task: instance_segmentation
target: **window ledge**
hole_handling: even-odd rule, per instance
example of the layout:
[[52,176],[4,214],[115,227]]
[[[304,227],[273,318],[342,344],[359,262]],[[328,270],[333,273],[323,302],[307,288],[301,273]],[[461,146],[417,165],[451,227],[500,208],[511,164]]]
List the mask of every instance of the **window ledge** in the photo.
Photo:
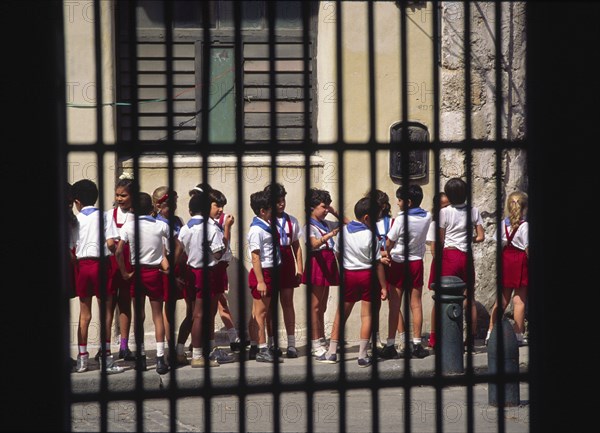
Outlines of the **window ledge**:
[[[306,167],[306,160],[304,155],[300,154],[280,154],[275,157],[275,165],[279,167],[296,167],[301,168]],[[198,168],[203,166],[202,157],[195,155],[175,155],[173,158],[173,168]],[[168,158],[164,155],[147,155],[139,158],[139,168],[166,168],[168,165]],[[208,167],[234,167],[238,165],[237,157],[232,155],[213,155],[208,158]],[[242,166],[271,166],[271,156],[264,154],[262,155],[246,155],[242,156]],[[311,168],[318,167],[324,167],[325,163],[324,159],[320,156],[316,155],[311,155],[309,159],[309,165]],[[122,160],[122,167],[125,169],[133,169],[133,159]]]

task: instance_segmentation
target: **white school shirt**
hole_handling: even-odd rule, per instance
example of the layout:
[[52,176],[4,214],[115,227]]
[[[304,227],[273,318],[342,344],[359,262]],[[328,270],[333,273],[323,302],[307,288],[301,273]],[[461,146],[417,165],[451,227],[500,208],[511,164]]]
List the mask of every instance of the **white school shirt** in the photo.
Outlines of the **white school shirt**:
[[114,225],[115,229],[118,233],[120,229],[126,222],[132,221],[136,218],[133,212],[124,212],[118,205],[116,208],[116,222],[114,216],[115,214],[114,207],[109,210],[105,211],[105,215],[112,225]]
[[[160,265],[163,258],[163,250],[164,240],[169,238],[169,226],[163,222],[154,218],[149,215],[138,216],[139,232],[139,264],[147,266],[156,266]],[[135,221],[129,221],[120,228],[120,234],[121,240],[130,244],[130,261],[133,266],[136,262],[136,249],[135,226]]]
[[111,254],[106,244],[106,239],[111,239],[118,238],[118,234],[115,230],[113,226],[104,214],[104,235],[101,240],[99,235],[100,231],[99,210],[92,206],[87,206],[82,208],[80,212],[76,215],[78,223],[76,246],[75,254],[77,258],[100,258],[100,252],[99,243],[103,244],[105,258]]
[[[310,223],[302,227],[302,234],[306,233],[310,239],[310,237],[314,237],[318,240],[322,238],[327,232],[326,232]],[[337,239],[337,235],[327,240],[326,244],[321,245],[316,248],[312,249],[312,251],[316,251],[321,250],[327,248],[333,249],[335,245],[335,239]],[[341,224],[337,221],[323,220],[322,222],[327,226],[330,232]],[[310,242],[308,238],[306,242]]]
[[[229,262],[233,256],[231,248],[231,238],[230,241],[227,245],[225,251],[222,255],[218,262]],[[215,227],[221,232],[224,238],[224,227],[223,225],[225,220],[229,214],[223,213],[222,214],[218,221],[214,219],[215,223]]]
[[[261,266],[264,268],[271,268],[274,266],[273,257],[274,249],[273,251],[274,243],[273,235],[268,231],[258,226],[250,226],[247,236],[249,257],[252,258],[252,252],[258,250],[261,262]],[[281,254],[277,254],[277,265],[281,264]],[[270,222],[265,221],[261,219],[267,226],[271,226]]]
[[[467,220],[467,207],[464,203],[463,205],[449,205],[440,210],[440,218],[439,227],[445,229],[445,233],[444,248],[453,247],[463,252],[467,252],[467,230],[466,226]],[[484,225],[479,211],[476,207],[471,207],[471,220],[474,227],[478,225]]]
[[386,231],[386,226],[384,218],[379,219],[376,224],[377,230],[378,235],[379,233],[379,242],[383,249],[385,249],[386,240],[391,229],[394,223],[394,218],[390,217],[388,217],[388,223],[389,225]]
[[[287,219],[286,217],[285,221],[283,217],[277,217],[276,221],[276,225],[279,235],[280,245],[284,246],[288,246],[299,239],[302,233],[301,234],[299,223],[296,217],[293,216],[286,213]],[[292,232],[290,232],[290,224],[291,228]],[[288,224],[288,217],[290,222]]]
[[[528,222],[524,221],[518,226],[517,231],[513,237],[511,244],[517,248],[524,250],[528,247]],[[507,244],[507,240],[505,226],[508,228],[509,236],[511,233],[511,229],[510,222],[505,219],[501,221],[502,244],[503,246]]]
[[[360,270],[371,269],[373,242],[376,242],[375,251],[375,260],[381,260],[381,254],[378,239],[370,229],[365,229],[351,234],[348,230],[348,224],[343,227],[344,233],[344,250],[342,258],[344,268],[348,270]],[[335,242],[334,251],[340,255],[339,244]]]
[[[408,215],[408,238],[409,242],[408,249],[408,261],[422,260],[426,251],[426,238],[432,219],[431,213],[427,212],[425,216]],[[405,261],[404,246],[404,235],[405,231],[404,220],[405,216],[403,211],[398,213],[393,226],[388,234],[388,239],[395,243],[390,253],[391,259],[395,262],[401,263]]]
[[206,229],[207,233],[208,247],[208,251],[207,266],[211,267],[217,264],[218,260],[215,258],[214,254],[225,250],[225,245],[223,241],[223,235],[212,218],[205,219],[199,215],[194,215],[188,222],[181,227],[178,239],[181,242],[188,257],[187,264],[194,268],[202,268],[204,264],[203,262],[204,256],[203,246],[204,236],[204,222],[208,221]]

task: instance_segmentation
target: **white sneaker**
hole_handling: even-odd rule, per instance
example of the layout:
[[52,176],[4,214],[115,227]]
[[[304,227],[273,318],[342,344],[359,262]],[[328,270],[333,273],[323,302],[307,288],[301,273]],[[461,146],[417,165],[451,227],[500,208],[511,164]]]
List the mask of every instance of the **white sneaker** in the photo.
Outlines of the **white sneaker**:
[[76,372],[79,373],[83,372],[88,371],[88,367],[89,355],[87,354],[84,355],[78,354],[77,359]]
[[321,346],[319,346],[311,351],[313,357],[320,357],[327,353],[328,348]]
[[[115,374],[120,373],[124,371],[124,368],[116,365],[112,354],[106,356],[106,370],[107,374]],[[100,361],[102,364],[102,358],[101,356]]]

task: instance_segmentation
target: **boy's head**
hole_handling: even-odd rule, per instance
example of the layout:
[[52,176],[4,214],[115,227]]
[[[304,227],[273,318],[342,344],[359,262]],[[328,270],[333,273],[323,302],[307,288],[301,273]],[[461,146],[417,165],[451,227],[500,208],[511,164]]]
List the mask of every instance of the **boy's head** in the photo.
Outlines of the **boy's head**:
[[424,194],[422,189],[420,185],[412,184],[406,188],[402,186],[398,188],[396,192],[396,196],[398,200],[403,200],[408,208],[416,208],[420,206],[422,202]]
[[99,194],[98,188],[96,184],[92,181],[87,179],[83,179],[78,181],[73,184],[71,189],[72,197],[74,201],[78,201],[82,207],[89,206],[93,206],[96,202],[98,198]]
[[250,205],[253,211],[256,216],[261,216],[261,209],[263,212],[263,216],[270,211],[272,207],[269,193],[264,190],[251,194],[250,199]]
[[210,204],[208,198],[208,194],[202,192],[198,192],[191,195],[188,206],[189,211],[190,215],[201,215],[204,217],[208,217],[210,210]]
[[323,203],[327,206],[331,205],[332,200],[330,195],[328,191],[322,190],[315,188],[311,188],[308,193],[306,197],[306,209],[310,212],[320,204]]
[[467,198],[467,186],[466,182],[459,178],[450,178],[445,185],[444,190],[451,205],[459,205],[465,203]]
[[139,207],[136,213],[139,215],[148,215],[152,214],[154,207],[153,203],[152,198],[149,194],[144,192],[140,192],[139,197]]
[[377,202],[370,197],[366,196],[358,200],[354,207],[355,219],[369,226],[370,228],[372,219],[369,214],[374,215],[375,220],[377,219],[379,211],[380,210]]
[[225,196],[221,191],[213,189],[212,188],[208,195],[208,199],[210,204],[215,203],[218,207],[223,207],[227,204],[227,200]]
[[286,197],[287,193],[287,192],[284,186],[280,183],[271,183],[264,188],[264,192],[265,191],[270,194],[271,197],[275,199],[275,201],[279,201],[278,200]]

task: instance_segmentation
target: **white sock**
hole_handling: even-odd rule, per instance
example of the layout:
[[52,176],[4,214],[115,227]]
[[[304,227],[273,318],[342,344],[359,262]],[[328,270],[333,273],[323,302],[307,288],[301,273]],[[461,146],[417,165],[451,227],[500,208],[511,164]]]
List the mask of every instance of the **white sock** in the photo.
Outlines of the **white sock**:
[[288,343],[288,347],[295,347],[295,335],[288,335],[287,338]]
[[258,344],[258,346],[259,350],[266,349],[268,348],[268,344],[266,343],[262,343]]
[[195,359],[201,359],[202,357],[202,349],[201,347],[199,348],[193,348],[192,353],[192,358]]
[[165,343],[164,341],[162,342],[157,342],[156,345],[156,356],[159,357],[164,356]]
[[386,345],[389,346],[394,346],[395,344],[395,338],[388,338],[387,341]]
[[311,340],[311,345],[312,349],[316,349],[320,347],[321,345],[320,340],[318,339],[316,340]]
[[79,354],[82,354],[87,353],[87,345],[79,345]]
[[416,345],[421,344],[422,340],[421,338],[412,337],[414,338],[412,340],[414,345]]
[[327,347],[327,342],[325,338],[326,337],[320,337],[319,340],[320,345],[324,347]]
[[360,339],[359,342],[359,352],[358,357],[359,359],[363,359],[367,357],[367,348],[369,341],[368,339]]
[[327,353],[327,357],[336,354],[337,350],[338,342],[337,340],[330,340],[330,343],[329,348]]

